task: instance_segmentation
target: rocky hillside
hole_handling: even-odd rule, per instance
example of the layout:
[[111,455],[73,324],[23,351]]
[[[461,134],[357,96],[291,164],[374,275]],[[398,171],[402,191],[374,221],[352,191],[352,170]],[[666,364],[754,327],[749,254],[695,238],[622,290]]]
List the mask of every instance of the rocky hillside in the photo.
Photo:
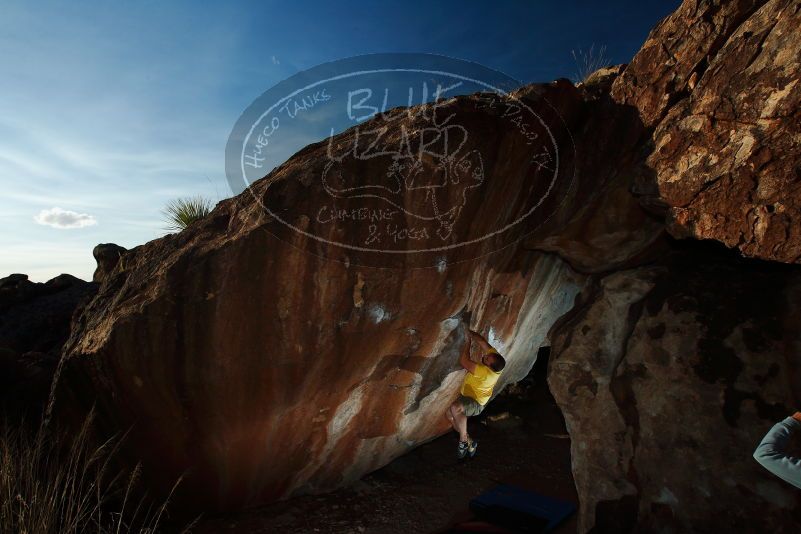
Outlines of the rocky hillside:
[[[449,429],[443,412],[458,394],[462,318],[489,337],[509,361],[501,386],[526,376],[541,345],[553,345],[549,383],[566,417],[573,445],[573,469],[581,502],[580,529],[702,530],[746,520],[752,529],[791,532],[801,526],[798,494],[758,468],[750,455],[764,430],[799,403],[797,320],[792,296],[798,277],[798,264],[799,240],[799,42],[792,31],[801,23],[801,2],[686,2],[653,31],[630,65],[609,70],[577,87],[565,80],[527,86],[505,97],[483,93],[388,113],[326,141],[305,148],[239,196],[219,203],[208,217],[184,230],[127,251],[112,250],[102,269],[98,294],[76,317],[65,351],[61,400],[88,407],[96,401],[106,430],[132,429],[128,443],[131,457],[143,460],[150,484],[166,491],[183,472],[190,473],[179,499],[197,509],[231,509],[334,488],[353,480]],[[429,192],[424,205],[411,189],[394,197],[360,199],[367,214],[381,214],[390,200],[410,212],[444,205],[460,207],[427,234],[402,218],[382,252],[325,246],[311,235],[368,242],[372,229],[356,216],[332,221],[300,215],[287,226],[276,215],[317,213],[330,202],[332,188],[343,191],[383,175],[419,181],[445,173],[455,187]],[[384,146],[433,147],[447,153],[447,140],[426,140],[431,125],[447,122],[461,131],[458,158],[424,155],[408,166],[384,157],[354,157],[366,128],[384,128]],[[507,118],[516,106],[543,120],[549,135],[525,135]],[[678,245],[672,237],[712,239],[761,260],[745,261],[711,247]],[[400,253],[427,240],[451,243],[457,238],[468,244],[409,255]]]
[[26,275],[17,273],[0,279],[0,408],[4,413],[15,417],[26,416],[33,420],[37,420],[49,392],[53,373],[59,360],[62,347],[69,335],[71,318],[77,308],[96,293],[97,285],[66,274],[59,275],[45,283],[32,283]]

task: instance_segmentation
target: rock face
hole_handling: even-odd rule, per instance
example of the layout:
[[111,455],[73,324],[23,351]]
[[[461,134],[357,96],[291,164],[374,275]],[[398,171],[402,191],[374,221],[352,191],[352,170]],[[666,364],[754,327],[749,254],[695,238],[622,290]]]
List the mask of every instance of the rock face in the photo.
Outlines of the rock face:
[[[132,249],[126,255],[125,268],[106,279],[97,298],[84,310],[68,348],[72,365],[66,372],[72,385],[90,381],[91,389],[74,388],[78,395],[90,393],[87,404],[97,395],[101,412],[113,429],[135,424],[130,438],[131,448],[144,462],[155,485],[168,488],[186,469],[193,473],[182,497],[198,507],[225,509],[274,500],[296,493],[334,488],[384,464],[418,444],[448,431],[444,411],[457,395],[462,373],[457,370],[457,354],[463,341],[456,316],[466,309],[509,359],[505,381],[521,379],[532,366],[549,325],[569,308],[584,279],[556,257],[512,247],[471,262],[445,263],[430,269],[370,269],[309,255],[299,238],[287,243],[265,229],[280,233],[247,191],[239,197],[221,203],[207,219],[181,233]],[[303,152],[253,189],[258,196],[272,183],[272,197],[298,203],[314,201],[316,181],[307,180],[317,161],[325,161],[325,145]],[[571,93],[572,103],[581,103],[576,92]],[[536,327],[520,325],[536,319]]]
[[799,80],[801,41],[796,30],[801,24],[801,2],[772,0],[768,2],[686,2],[652,32],[642,49],[614,84],[613,95],[618,102],[636,106],[645,125],[653,128],[653,152],[648,159],[649,172],[638,186],[646,205],[659,204],[668,211],[668,229],[674,236],[714,239],[754,257],[792,263],[801,262],[801,168],[798,161],[801,154],[801,84]]
[[[185,237],[185,233],[131,252],[136,263],[131,270],[109,280],[79,319],[88,322],[70,344],[74,367],[64,371],[74,385],[90,379],[92,395],[99,395],[99,408],[113,429],[135,424],[129,439],[132,451],[143,460],[155,485],[165,488],[190,467],[192,475],[182,497],[197,507],[225,509],[274,500],[298,492],[327,490],[352,480],[448,429],[443,412],[456,395],[462,374],[455,367],[462,338],[455,315],[467,307],[478,324],[492,324],[492,333],[511,363],[505,380],[517,380],[527,373],[551,323],[569,309],[583,279],[559,259],[532,252],[504,255],[476,266],[465,264],[401,275],[394,271],[348,268],[289,247],[267,233],[252,231],[222,249],[201,254],[192,246],[177,250],[165,244]],[[519,322],[536,318],[539,326],[519,333]],[[173,260],[153,261],[153,254],[174,253]],[[210,236],[191,241],[208,244]]]
[[23,274],[13,274],[0,280],[0,403],[10,414],[35,413],[40,409],[50,387],[50,380],[59,357],[62,346],[69,336],[70,320],[76,308],[96,292],[96,285],[65,274],[56,277],[45,283],[33,283]]
[[801,494],[766,471],[752,457],[753,451],[769,427],[792,412],[801,399],[799,364],[801,272],[793,268],[739,260],[731,255],[694,249],[677,253],[657,264],[592,279],[575,309],[554,328],[548,383],[565,416],[572,441],[573,472],[581,502],[580,529],[605,532],[668,531],[797,532],[801,526]]
[[[456,167],[443,169],[443,159],[427,154],[412,165],[395,165],[381,157],[355,158],[349,147],[368,145],[357,128],[306,148],[240,196],[221,202],[208,217],[183,231],[126,251],[123,264],[105,278],[99,293],[76,322],[67,350],[66,382],[87,406],[96,402],[110,429],[133,427],[130,450],[144,461],[155,485],[168,489],[185,470],[192,470],[182,498],[195,507],[225,509],[266,502],[298,493],[327,490],[352,480],[450,429],[443,410],[456,398],[463,371],[458,370],[457,355],[463,340],[457,317],[466,312],[509,362],[498,389],[527,375],[551,324],[571,307],[587,271],[608,270],[659,248],[662,224],[645,213],[626,190],[637,156],[628,151],[643,135],[636,113],[603,96],[583,92],[566,81],[525,87],[507,100],[483,94],[457,98],[413,110],[393,110],[366,123],[361,129],[391,124],[380,141],[387,146],[408,142],[416,148],[441,114],[461,137]],[[331,190],[344,191],[388,172],[414,174],[414,180],[448,171],[457,189],[436,190],[436,206],[458,206],[461,211],[431,229],[431,236],[477,237],[512,221],[536,202],[542,208],[512,230],[512,242],[525,240],[523,248],[491,238],[466,247],[420,255],[434,266],[416,265],[412,258],[364,268],[375,256],[321,245],[306,235],[348,236],[358,243],[370,237],[368,227],[351,218],[329,228],[315,214],[330,204]],[[554,168],[532,168],[545,141],[528,143],[504,121],[512,105],[531,108],[548,122],[560,151],[556,180],[531,182],[529,171],[543,177]],[[411,211],[427,209],[426,200],[411,189],[392,199]],[[270,214],[301,213],[293,222],[307,233],[290,230]],[[370,213],[387,207],[382,198],[359,199]],[[396,251],[414,243],[391,240],[386,246]],[[604,211],[598,203],[617,197],[615,208]]]
[[[632,182],[642,173],[643,146],[649,137],[633,106],[616,104],[603,89],[621,68],[602,69],[588,78],[588,83],[577,89],[583,105],[566,107],[564,101],[575,92],[571,86],[562,85],[561,95],[543,94],[549,102],[559,102],[571,112],[561,112],[575,143],[575,180],[564,194],[562,208],[542,227],[526,236],[523,242],[525,248],[557,253],[580,272],[590,273],[625,267],[630,262],[639,262],[665,251],[663,220],[648,214],[631,193]],[[542,88],[536,85],[520,90],[521,95],[543,95]]]
[[121,257],[127,250],[123,247],[112,243],[98,244],[93,250],[93,255],[97,263],[96,269],[93,275],[93,282],[102,282],[113,270],[119,262]]

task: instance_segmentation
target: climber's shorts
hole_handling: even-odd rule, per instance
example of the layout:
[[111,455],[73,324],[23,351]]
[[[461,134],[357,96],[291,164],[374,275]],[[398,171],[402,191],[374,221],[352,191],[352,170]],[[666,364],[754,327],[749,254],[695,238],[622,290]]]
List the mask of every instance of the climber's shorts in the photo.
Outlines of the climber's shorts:
[[469,417],[476,416],[480,414],[484,407],[474,399],[460,394],[459,401],[463,408],[465,415]]

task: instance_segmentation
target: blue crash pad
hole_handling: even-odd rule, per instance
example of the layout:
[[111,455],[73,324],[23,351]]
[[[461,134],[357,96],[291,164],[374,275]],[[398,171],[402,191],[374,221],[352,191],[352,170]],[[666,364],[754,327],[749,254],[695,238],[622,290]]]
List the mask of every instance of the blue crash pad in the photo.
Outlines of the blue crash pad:
[[470,501],[470,508],[473,512],[484,520],[499,526],[524,532],[549,532],[575,512],[576,507],[573,503],[545,496],[538,493],[515,486],[506,484],[501,484],[487,491]]

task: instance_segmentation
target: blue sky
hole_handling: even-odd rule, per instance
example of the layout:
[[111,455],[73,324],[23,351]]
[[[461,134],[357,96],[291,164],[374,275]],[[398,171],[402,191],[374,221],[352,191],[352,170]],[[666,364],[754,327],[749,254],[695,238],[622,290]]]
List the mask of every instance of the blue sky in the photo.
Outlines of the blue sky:
[[315,2],[169,2],[40,3],[7,1],[0,8],[0,192],[0,277],[19,271],[41,282],[65,272],[90,280],[95,264],[90,252],[96,243],[113,242],[129,248],[165,234],[161,208],[172,198],[201,194],[216,200],[231,196],[224,174],[224,147],[234,122],[252,101],[277,82],[317,64],[359,54],[385,52],[429,52],[474,61],[526,83],[575,76],[576,66],[570,51],[605,45],[609,63],[628,62],[656,23],[678,6],[678,1],[596,2],[472,2],[460,1]]

